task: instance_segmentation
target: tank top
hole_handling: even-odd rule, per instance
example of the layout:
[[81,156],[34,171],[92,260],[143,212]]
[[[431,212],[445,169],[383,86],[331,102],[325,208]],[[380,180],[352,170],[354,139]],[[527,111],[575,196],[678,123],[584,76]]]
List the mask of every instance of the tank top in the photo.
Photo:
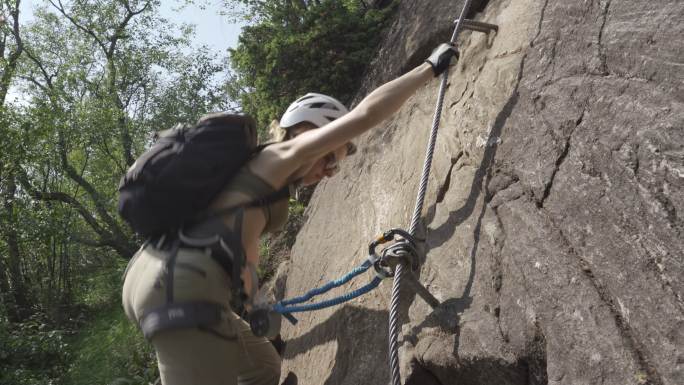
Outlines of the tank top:
[[[242,193],[254,199],[262,199],[274,194],[277,192],[274,187],[257,175],[252,172],[248,167],[243,167],[231,180],[226,187],[226,189]],[[266,220],[266,225],[263,232],[273,232],[281,230],[287,222],[288,214],[288,196],[273,202],[260,204],[255,204],[262,209]],[[288,185],[283,189],[289,189]]]

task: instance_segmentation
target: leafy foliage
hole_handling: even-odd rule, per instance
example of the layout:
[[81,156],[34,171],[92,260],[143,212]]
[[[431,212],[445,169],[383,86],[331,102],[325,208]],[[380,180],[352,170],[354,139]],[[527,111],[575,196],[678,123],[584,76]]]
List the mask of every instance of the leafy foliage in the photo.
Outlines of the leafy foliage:
[[[6,209],[0,219],[0,250],[9,253],[6,263],[12,272],[12,277],[0,277],[0,281],[19,288],[24,281],[32,283],[20,291],[36,290],[39,304],[46,308],[79,298],[83,280],[101,269],[110,267],[115,255],[127,259],[134,253],[138,242],[116,214],[117,185],[123,173],[148,144],[154,132],[171,126],[179,121],[193,121],[206,112],[224,108],[226,98],[221,90],[222,60],[203,48],[191,49],[190,44],[192,29],[175,27],[157,14],[158,1],[90,1],[48,3],[34,12],[34,22],[22,26],[23,53],[13,83],[23,94],[23,104],[3,104],[0,127],[3,137],[0,159],[0,193]],[[6,262],[0,257],[0,267]]]
[[37,312],[24,322],[10,324],[0,319],[0,338],[3,342],[0,349],[0,383],[22,385],[67,384],[109,384],[115,379],[128,384],[149,384],[158,376],[153,349],[136,328],[125,316],[120,305],[120,281],[121,269],[117,267],[100,273],[81,283],[82,289],[77,291],[86,296],[74,299],[89,306],[63,308],[65,319],[57,325],[55,315]]
[[277,118],[294,99],[308,92],[316,92],[334,95],[343,102],[350,102],[368,63],[374,53],[382,29],[393,7],[380,10],[368,9],[358,6],[359,2],[327,0],[316,2],[265,1],[245,1],[253,14],[257,15],[255,24],[245,27],[239,39],[238,46],[230,51],[232,68],[235,72],[235,79],[229,86],[229,92],[233,98],[240,100],[243,110],[256,117],[263,128],[272,120]]
[[64,350],[68,347],[66,333],[62,330],[50,328],[42,316],[36,314],[23,323],[14,325],[10,328],[4,323],[0,323],[0,339],[3,343],[0,347],[0,367],[4,367],[0,374],[0,383],[6,384],[29,385],[48,384],[54,382],[65,368],[70,357]]
[[[83,1],[45,1],[33,14],[32,22],[13,24],[0,22],[0,168],[0,341],[0,384],[110,383],[117,376],[144,383],[154,380],[155,366],[147,344],[120,312],[121,261],[131,256],[139,243],[116,214],[116,188],[123,173],[148,144],[153,133],[179,122],[193,121],[206,112],[227,108],[227,99],[222,87],[226,59],[201,48],[191,47],[192,28],[176,26],[159,16],[159,0]],[[0,17],[15,16],[17,1],[0,0]],[[19,101],[5,97],[7,91],[21,92]],[[72,336],[78,329],[83,334]]]
[[62,382],[72,385],[83,385],[116,383],[127,384],[144,384],[153,383],[158,376],[154,351],[148,342],[143,339],[142,335],[125,316],[120,306],[117,304],[109,309],[99,313],[97,317],[89,323],[88,329],[78,335],[78,339],[73,342],[73,356]]

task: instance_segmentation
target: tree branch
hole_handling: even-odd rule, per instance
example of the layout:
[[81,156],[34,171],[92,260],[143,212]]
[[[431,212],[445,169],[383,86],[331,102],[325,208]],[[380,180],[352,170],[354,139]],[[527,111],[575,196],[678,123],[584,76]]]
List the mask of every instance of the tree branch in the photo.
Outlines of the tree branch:
[[[47,71],[42,63],[38,58],[31,50],[27,48],[26,51],[27,56],[37,65],[43,76],[49,89],[53,89],[53,85],[52,80],[55,75],[50,75]],[[35,84],[39,85],[39,87],[45,91],[46,87],[41,85],[33,79],[31,79]]]
[[117,26],[113,35],[109,37],[110,44],[109,49],[106,53],[108,58],[112,56],[114,52],[115,46],[119,38],[124,37],[123,33],[128,24],[133,17],[145,11],[150,3],[146,2],[144,6],[139,10],[136,11],[132,10],[128,1],[123,1],[121,2],[126,9],[127,13],[126,15],[119,25]]
[[93,31],[81,25],[71,16],[67,13],[62,4],[61,0],[56,1],[59,5],[55,4],[53,0],[49,0],[50,3],[64,16],[77,28],[81,30],[92,37],[106,54],[107,48],[104,44]]
[[114,61],[114,53],[118,40],[124,36],[124,31],[131,19],[135,16],[145,11],[151,3],[147,1],[144,6],[138,10],[133,10],[127,0],[120,1],[124,6],[127,12],[125,17],[117,26],[114,33],[109,38],[110,43],[109,47],[105,52],[108,64],[107,65],[110,73],[109,86],[109,91],[110,95],[120,111],[118,122],[123,150],[124,160],[127,166],[131,166],[135,160],[132,155],[132,138],[126,126],[125,107],[116,89],[116,83],[117,73]]
[[35,78],[27,76],[19,76],[19,78],[30,82],[37,86],[38,88],[46,94],[50,93],[49,92],[49,89],[44,85],[37,81]]
[[75,209],[86,222],[95,232],[99,238],[98,240],[92,240],[80,237],[71,237],[75,241],[87,245],[97,247],[110,247],[116,251],[122,258],[129,259],[135,251],[136,245],[131,243],[124,237],[115,236],[102,227],[94,216],[90,213],[86,207],[73,197],[63,192],[47,192],[39,191],[30,184],[28,177],[23,170],[19,170],[17,177],[20,184],[27,193],[34,199],[42,201],[51,202],[55,201],[64,203]]
[[84,179],[73,167],[68,161],[65,141],[62,133],[58,132],[58,144],[62,166],[66,172],[67,176],[75,182],[87,192],[94,204],[96,210],[99,216],[117,236],[123,238],[123,232],[116,221],[110,216],[107,210],[104,206],[102,197],[91,184]]
[[105,247],[112,246],[110,241],[105,240],[101,239],[94,240],[94,239],[87,238],[77,235],[70,235],[69,239],[75,242],[88,246],[100,248],[98,247]]
[[87,209],[83,204],[73,197],[63,192],[47,192],[39,191],[33,187],[29,181],[28,177],[24,170],[18,169],[17,178],[20,184],[27,193],[34,199],[42,201],[55,201],[65,203],[74,208],[98,235],[104,238],[111,237],[104,228],[103,229],[95,218]]
[[0,224],[4,240],[7,246],[9,275],[16,305],[20,309],[25,309],[27,305],[27,285],[22,271],[21,260],[22,262],[17,222],[17,214],[15,210],[15,200],[17,188],[15,173],[14,169],[10,168],[7,176],[2,195],[2,202],[4,210]]
[[122,175],[123,174],[127,171],[121,166],[119,159],[117,159],[114,155],[109,148],[109,147],[106,140],[98,140],[96,144],[95,145],[99,147],[116,166],[118,170]]

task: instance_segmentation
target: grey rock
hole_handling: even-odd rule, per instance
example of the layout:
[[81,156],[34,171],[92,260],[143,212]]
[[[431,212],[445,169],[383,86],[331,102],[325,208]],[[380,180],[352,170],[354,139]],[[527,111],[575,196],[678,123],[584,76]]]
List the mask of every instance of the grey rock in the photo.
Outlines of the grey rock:
[[[573,1],[491,0],[474,18],[500,25],[495,37],[467,32],[458,40],[462,59],[452,67],[421,228],[428,257],[419,274],[420,280],[443,304],[434,311],[406,288],[402,296],[400,350],[402,377],[407,384],[633,384],[676,385],[684,383],[684,85],[684,3],[680,1]],[[364,260],[368,242],[387,228],[409,226],[438,87],[437,79],[413,96],[399,113],[360,139],[360,154],[346,161],[340,174],[318,185],[306,213],[308,218],[294,246],[284,295],[288,298],[343,275]],[[391,283],[388,279],[378,289],[347,305],[301,315],[298,325],[284,327],[284,338],[289,339],[283,370],[297,373],[300,384],[383,384],[389,381],[387,330]],[[360,95],[415,64],[435,43],[448,38],[462,1],[401,1],[397,22],[390,30]],[[371,273],[342,288],[347,291],[370,280]]]

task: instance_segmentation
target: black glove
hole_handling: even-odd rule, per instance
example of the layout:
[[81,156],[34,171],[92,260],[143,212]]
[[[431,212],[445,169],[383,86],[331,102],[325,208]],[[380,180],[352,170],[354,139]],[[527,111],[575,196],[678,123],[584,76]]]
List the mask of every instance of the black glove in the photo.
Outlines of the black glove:
[[424,61],[431,64],[433,70],[436,77],[443,73],[448,67],[451,61],[451,58],[455,56],[458,60],[459,54],[456,48],[453,44],[448,43],[444,43],[434,49],[430,56]]

